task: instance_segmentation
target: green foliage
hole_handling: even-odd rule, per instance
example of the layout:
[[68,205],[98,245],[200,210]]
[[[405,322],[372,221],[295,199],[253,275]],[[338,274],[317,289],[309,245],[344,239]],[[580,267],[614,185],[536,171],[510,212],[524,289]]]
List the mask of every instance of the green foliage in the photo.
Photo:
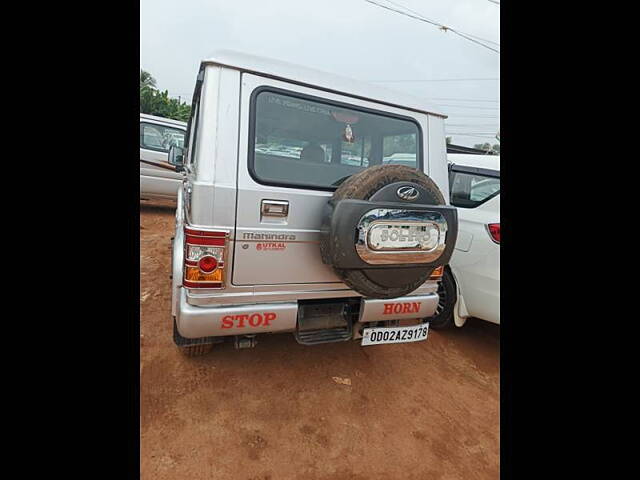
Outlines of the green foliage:
[[161,92],[155,88],[156,82],[150,73],[140,70],[140,112],[152,115],[188,122],[191,110],[191,106],[185,102],[182,102],[177,99],[170,98],[167,90]]
[[156,86],[156,81],[154,77],[148,72],[143,70],[140,70],[140,86],[141,90],[144,86],[149,87],[155,88]]
[[492,146],[489,142],[482,144],[476,144],[475,143],[474,148],[479,149],[486,151],[491,151],[499,154],[500,152],[500,144],[495,144]]
[[451,144],[452,140],[452,137],[448,136],[446,138],[446,144]]

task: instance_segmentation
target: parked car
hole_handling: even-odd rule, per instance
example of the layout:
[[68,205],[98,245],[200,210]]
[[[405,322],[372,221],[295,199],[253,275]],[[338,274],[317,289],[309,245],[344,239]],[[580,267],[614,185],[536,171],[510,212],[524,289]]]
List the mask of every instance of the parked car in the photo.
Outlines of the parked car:
[[[185,147],[171,146],[168,161],[187,176],[179,191],[172,251],[172,309],[175,343],[189,355],[205,354],[215,344],[231,338],[237,348],[255,347],[257,335],[290,332],[300,344],[310,345],[359,339],[363,345],[419,341],[427,339],[429,320],[438,305],[437,283],[452,253],[457,235],[457,210],[448,204],[448,178],[443,114],[423,100],[368,84],[291,64],[235,52],[220,52],[201,63],[194,93],[194,105]],[[383,164],[383,145],[399,136],[414,143],[408,147],[419,152],[411,166]]]
[[186,129],[186,123],[180,121],[140,113],[140,194],[141,198],[155,199],[153,198],[176,199],[178,188],[182,182],[183,175],[175,171],[175,168],[168,163],[168,149],[173,145],[183,148]]
[[415,165],[415,161],[416,155],[415,153],[395,153],[391,155],[383,158],[383,164],[387,164],[404,165],[411,166]]
[[476,317],[496,324],[500,324],[500,156],[487,155],[449,154],[450,170],[450,203],[458,208],[459,228],[456,246],[449,265],[445,270],[438,292],[439,302],[436,315],[430,321],[431,328],[446,328],[454,325],[462,326],[468,317]]

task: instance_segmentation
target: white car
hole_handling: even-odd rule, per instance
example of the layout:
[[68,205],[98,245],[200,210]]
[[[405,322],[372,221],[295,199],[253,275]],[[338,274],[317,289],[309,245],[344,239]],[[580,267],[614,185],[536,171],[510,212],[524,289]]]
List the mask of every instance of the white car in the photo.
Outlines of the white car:
[[175,171],[175,167],[168,164],[168,153],[170,146],[184,147],[184,142],[186,131],[186,122],[185,122],[140,113],[140,194],[141,198],[165,199],[175,199],[179,187],[182,183],[183,175]]
[[430,326],[435,329],[463,325],[468,317],[476,317],[496,324],[500,324],[500,157],[491,155],[448,154],[449,166],[450,203],[458,208],[459,230],[454,253],[440,283],[438,293],[440,297],[436,314],[430,321]]
[[416,153],[395,153],[391,155],[383,158],[383,164],[404,165],[411,166],[415,165]]

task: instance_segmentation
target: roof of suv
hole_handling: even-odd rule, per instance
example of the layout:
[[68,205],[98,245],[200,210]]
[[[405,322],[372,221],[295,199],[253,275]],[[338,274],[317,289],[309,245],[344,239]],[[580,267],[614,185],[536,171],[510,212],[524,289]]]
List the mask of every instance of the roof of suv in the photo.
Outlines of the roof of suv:
[[488,155],[466,154],[448,154],[447,157],[449,163],[470,167],[482,168],[500,172],[500,155]]
[[274,59],[228,50],[218,50],[210,57],[202,61],[203,64],[213,64],[225,66],[246,72],[254,73],[311,87],[392,106],[440,116],[446,118],[447,116],[423,98],[406,94],[369,83]]

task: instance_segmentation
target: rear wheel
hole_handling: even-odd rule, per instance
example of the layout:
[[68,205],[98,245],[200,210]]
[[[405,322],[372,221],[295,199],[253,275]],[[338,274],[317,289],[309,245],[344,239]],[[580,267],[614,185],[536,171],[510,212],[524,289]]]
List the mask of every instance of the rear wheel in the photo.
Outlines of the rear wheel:
[[437,329],[446,329],[455,326],[453,313],[457,298],[457,294],[455,282],[453,276],[447,267],[439,284],[437,292],[439,296],[439,300],[435,315],[428,319],[430,328]]
[[181,336],[178,331],[175,317],[173,317],[173,336],[174,342],[185,356],[194,357],[204,355],[210,352],[213,348],[214,344],[223,342],[223,339],[214,337],[206,337],[198,339],[189,339]]
[[180,349],[183,354],[190,357],[194,357],[204,355],[208,353],[212,350],[214,344],[198,344],[200,345],[181,346]]

